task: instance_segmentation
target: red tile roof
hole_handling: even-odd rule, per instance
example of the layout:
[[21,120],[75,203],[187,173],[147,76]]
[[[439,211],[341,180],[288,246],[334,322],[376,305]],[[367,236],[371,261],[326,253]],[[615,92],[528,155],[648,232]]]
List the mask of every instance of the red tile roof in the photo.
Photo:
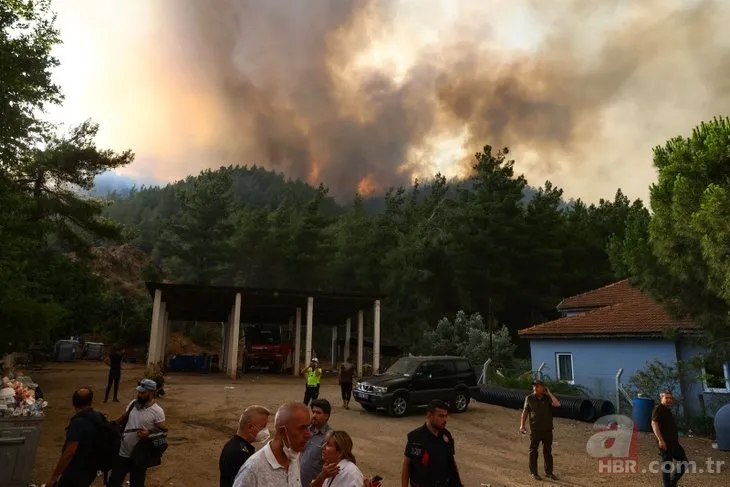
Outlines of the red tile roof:
[[532,337],[595,335],[660,335],[666,330],[672,328],[683,330],[700,328],[691,319],[673,319],[659,304],[636,288],[631,287],[628,281],[621,281],[605,287],[562,300],[559,309],[598,307],[595,309],[519,330],[519,336]]
[[563,299],[557,306],[557,310],[597,308],[640,299],[644,296],[642,292],[630,284],[628,279],[616,282],[603,287]]

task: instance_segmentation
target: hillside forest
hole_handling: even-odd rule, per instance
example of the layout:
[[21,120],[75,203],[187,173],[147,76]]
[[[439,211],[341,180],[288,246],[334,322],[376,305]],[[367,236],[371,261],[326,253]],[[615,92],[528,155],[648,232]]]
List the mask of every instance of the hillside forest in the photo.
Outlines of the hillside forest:
[[[0,100],[0,322],[0,351],[27,347],[34,342],[68,335],[95,334],[130,347],[147,342],[151,303],[141,284],[145,280],[340,291],[376,291],[387,296],[382,307],[383,339],[415,352],[440,320],[460,312],[483,315],[486,327],[505,326],[514,338],[518,329],[556,317],[554,309],[561,299],[627,277],[676,314],[689,314],[708,330],[708,341],[721,354],[727,345],[730,304],[730,192],[730,120],[715,118],[647,153],[657,172],[648,208],[641,200],[632,201],[620,191],[593,204],[565,198],[561,189],[550,181],[529,184],[507,149],[497,150],[488,145],[475,155],[471,174],[461,181],[448,181],[439,175],[408,187],[390,188],[377,198],[354,194],[351,202],[334,201],[324,186],[314,187],[262,168],[228,164],[162,187],[142,187],[102,198],[91,196],[96,176],[132,163],[135,154],[102,149],[95,144],[98,126],[89,120],[64,131],[44,120],[43,107],[64,102],[49,73],[57,63],[50,49],[60,41],[47,2],[0,2],[3,35],[0,39],[0,59],[7,60],[0,76],[3,96]],[[516,355],[526,355],[526,344],[517,341]]]

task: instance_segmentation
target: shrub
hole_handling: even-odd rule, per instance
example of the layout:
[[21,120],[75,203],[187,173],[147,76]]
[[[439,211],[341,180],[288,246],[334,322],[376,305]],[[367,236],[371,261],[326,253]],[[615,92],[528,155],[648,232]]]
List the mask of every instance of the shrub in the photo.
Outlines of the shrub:
[[473,366],[481,373],[481,367],[491,357],[493,366],[506,366],[510,364],[516,347],[512,342],[508,329],[503,326],[491,334],[492,347],[490,352],[490,334],[486,329],[481,315],[477,313],[467,316],[464,311],[459,311],[452,322],[446,317],[440,320],[435,330],[426,334],[424,342],[424,353],[438,355],[453,355],[467,357]]

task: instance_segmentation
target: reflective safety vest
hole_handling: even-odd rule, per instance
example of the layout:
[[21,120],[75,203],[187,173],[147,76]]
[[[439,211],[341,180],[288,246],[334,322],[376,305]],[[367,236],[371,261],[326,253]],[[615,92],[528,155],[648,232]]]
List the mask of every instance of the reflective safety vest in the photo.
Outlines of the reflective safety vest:
[[[310,366],[307,370],[307,386],[316,386],[320,384],[322,368],[321,370],[320,368],[314,369]],[[315,373],[319,371],[319,374]]]

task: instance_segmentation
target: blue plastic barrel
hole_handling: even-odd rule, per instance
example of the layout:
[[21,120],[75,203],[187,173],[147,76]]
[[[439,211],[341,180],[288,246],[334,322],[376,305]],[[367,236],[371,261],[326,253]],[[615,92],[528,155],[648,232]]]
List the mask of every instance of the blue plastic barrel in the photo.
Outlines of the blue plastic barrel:
[[651,423],[651,418],[655,403],[654,399],[640,398],[635,398],[633,401],[633,410],[632,419],[636,429],[641,432],[652,432]]
[[726,404],[716,412],[714,419],[714,425],[716,434],[718,449],[722,451],[730,451],[730,404]]

